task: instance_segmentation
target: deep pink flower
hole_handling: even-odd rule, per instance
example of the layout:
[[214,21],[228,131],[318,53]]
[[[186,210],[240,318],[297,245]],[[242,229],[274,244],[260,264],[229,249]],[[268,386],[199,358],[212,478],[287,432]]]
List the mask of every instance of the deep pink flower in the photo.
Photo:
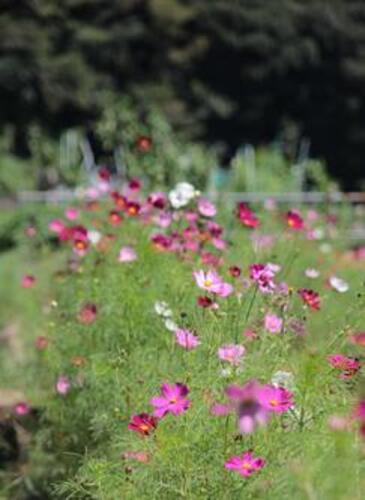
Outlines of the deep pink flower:
[[62,395],[66,395],[69,391],[71,387],[71,384],[69,378],[66,376],[61,375],[61,376],[58,377],[56,384],[56,390],[58,394]]
[[255,472],[261,469],[265,466],[265,460],[260,457],[254,457],[250,451],[247,451],[239,455],[231,457],[228,461],[225,462],[225,468],[230,470],[234,470],[242,476],[246,477],[250,476]]
[[202,270],[192,273],[199,288],[206,290],[214,294],[218,295],[222,297],[226,297],[233,292],[233,287],[229,283],[225,283],[219,275],[214,271],[209,271],[206,273]]
[[85,303],[81,308],[79,312],[77,317],[79,322],[83,323],[84,324],[89,324],[93,323],[96,319],[97,315],[97,306],[93,303]]
[[165,208],[167,202],[167,198],[164,192],[154,192],[150,193],[147,199],[147,202],[155,208],[159,209],[161,210]]
[[241,275],[241,271],[240,267],[236,266],[232,266],[229,268],[229,272],[232,277],[236,278],[240,276]]
[[300,214],[296,211],[295,210],[291,210],[286,213],[286,220],[288,227],[289,227],[294,230],[302,230],[304,227],[304,221]]
[[254,281],[258,285],[259,289],[262,293],[271,293],[275,290],[276,286],[274,279],[276,273],[280,270],[279,266],[269,263],[267,264],[252,264],[250,267],[250,279]]
[[137,259],[137,255],[135,251],[132,247],[128,246],[123,246],[125,247],[122,247],[119,253],[118,261],[123,263],[135,261]]
[[318,293],[310,289],[302,288],[298,290],[298,293],[302,299],[311,309],[316,310],[320,310],[321,305],[320,301],[320,297]]
[[205,216],[206,217],[214,217],[216,214],[216,208],[214,204],[208,200],[201,197],[198,201],[198,209],[201,215]]
[[218,355],[219,359],[223,361],[227,361],[233,365],[239,365],[240,361],[242,357],[245,353],[245,347],[238,345],[233,344],[229,344],[223,346],[218,349]]
[[179,345],[187,350],[191,350],[197,347],[201,343],[198,337],[188,330],[182,329],[177,329],[175,333],[176,341]]
[[197,298],[197,302],[198,306],[203,307],[201,308],[211,309],[215,310],[219,308],[218,304],[211,299],[210,297],[206,296],[200,296]]
[[32,288],[36,281],[36,279],[33,275],[27,274],[22,277],[21,284],[22,288]]
[[258,400],[263,407],[269,411],[277,413],[281,413],[285,412],[294,407],[293,393],[282,387],[278,387],[271,385],[267,384],[267,385],[262,386],[258,392]]
[[280,333],[282,329],[283,324],[283,320],[277,316],[273,314],[266,314],[264,322],[265,328],[265,329],[271,333]]
[[76,208],[72,207],[68,207],[67,209],[66,207],[64,214],[67,219],[71,221],[72,221],[78,218],[79,216],[79,210]]
[[153,416],[146,413],[142,413],[137,415],[133,415],[128,425],[128,429],[132,430],[141,434],[145,436],[150,435],[154,431],[157,426],[157,422],[158,422],[157,418]]
[[259,226],[260,223],[257,217],[254,213],[248,206],[247,204],[243,202],[239,202],[237,205],[236,210],[236,215],[240,222],[247,227],[251,228],[255,228]]
[[165,383],[160,386],[161,394],[162,395],[154,397],[150,400],[151,405],[155,407],[154,416],[160,418],[164,417],[167,413],[171,413],[176,416],[186,411],[191,406],[191,401],[185,398],[189,392],[189,390],[187,386],[181,383],[169,384]]
[[360,369],[361,365],[360,361],[355,358],[349,357],[342,354],[335,354],[328,356],[328,360],[332,367],[341,371],[340,378],[344,378],[344,379],[353,377]]
[[352,414],[353,418],[357,420],[360,426],[359,431],[360,429],[360,434],[364,439],[365,437],[365,399],[361,399],[356,405],[354,409]]

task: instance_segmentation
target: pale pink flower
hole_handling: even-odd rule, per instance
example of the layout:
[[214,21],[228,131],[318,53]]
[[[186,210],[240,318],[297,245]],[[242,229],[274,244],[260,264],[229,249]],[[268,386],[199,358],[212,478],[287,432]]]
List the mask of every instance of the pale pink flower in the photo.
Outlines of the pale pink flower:
[[23,276],[21,282],[21,286],[24,288],[32,288],[36,281],[36,278],[32,275],[28,274]]
[[307,268],[305,271],[306,278],[307,277],[313,279],[315,279],[319,277],[320,276],[320,272],[317,270],[313,268]]
[[230,363],[235,366],[239,365],[240,361],[242,357],[245,353],[245,347],[244,347],[240,345],[233,344],[229,344],[223,346],[218,349],[218,356],[220,360],[229,362]]
[[125,247],[122,247],[119,253],[118,262],[124,262],[122,263],[135,261],[137,259],[137,255],[135,251],[132,247],[128,246],[123,246]]
[[64,214],[67,219],[71,221],[72,221],[78,218],[79,216],[79,210],[76,208],[72,207],[68,207],[67,209],[66,207]]
[[201,343],[198,337],[188,330],[178,328],[175,332],[175,336],[177,344],[179,344],[179,345],[187,350],[191,350],[197,347]]
[[208,200],[201,197],[198,201],[198,209],[201,215],[205,216],[206,217],[214,217],[216,214],[216,209],[215,205]]
[[17,403],[14,409],[15,413],[19,416],[24,416],[30,413],[31,409],[27,402],[23,401]]
[[219,275],[214,271],[209,271],[206,273],[202,270],[192,273],[199,288],[206,290],[214,294],[216,294],[222,297],[226,297],[233,292],[233,287],[229,283],[225,283]]
[[68,393],[71,387],[71,384],[69,378],[66,376],[65,376],[62,375],[58,377],[56,384],[56,390],[58,394],[65,395]]
[[271,333],[280,333],[282,329],[283,324],[283,320],[279,317],[273,314],[266,314],[264,322],[265,326],[265,329]]

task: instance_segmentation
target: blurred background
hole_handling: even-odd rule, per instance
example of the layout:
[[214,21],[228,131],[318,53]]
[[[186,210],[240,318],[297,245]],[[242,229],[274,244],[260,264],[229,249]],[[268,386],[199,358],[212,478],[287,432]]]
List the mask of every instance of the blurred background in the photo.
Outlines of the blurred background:
[[[148,183],[161,186],[186,178],[203,189],[213,185],[235,191],[361,190],[364,186],[365,130],[365,2],[361,0],[135,0],[0,0],[0,193],[9,195],[21,189],[49,189],[59,186],[76,186],[99,165],[107,165],[111,171],[145,177]],[[147,143],[150,155],[134,155],[145,151]]]

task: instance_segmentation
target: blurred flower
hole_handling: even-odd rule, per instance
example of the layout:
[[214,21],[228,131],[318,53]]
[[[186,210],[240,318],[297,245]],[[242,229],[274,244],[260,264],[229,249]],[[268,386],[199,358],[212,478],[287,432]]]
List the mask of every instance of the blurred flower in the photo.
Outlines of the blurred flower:
[[365,347],[365,332],[358,332],[360,333],[356,333],[350,336],[350,341],[355,344],[360,346]]
[[188,350],[191,350],[197,347],[201,343],[198,337],[188,330],[180,329],[178,328],[175,332],[176,342],[182,347]]
[[179,328],[178,326],[172,319],[168,318],[166,318],[164,323],[167,330],[171,331],[172,332],[177,332],[175,331]]
[[230,470],[234,470],[242,476],[246,477],[250,476],[255,472],[261,469],[265,466],[265,460],[260,457],[254,457],[250,450],[239,455],[231,457],[228,461],[225,462],[225,468]]
[[285,412],[294,407],[293,394],[289,391],[283,387],[278,387],[271,385],[267,384],[267,385],[262,386],[258,392],[258,400],[263,407],[268,410],[277,413],[281,413]]
[[198,306],[209,309],[217,309],[219,308],[218,304],[213,301],[210,297],[206,296],[199,296],[197,299]]
[[319,310],[320,308],[320,298],[318,293],[310,289],[302,288],[298,290],[298,293],[302,299],[311,309],[315,310]]
[[266,313],[264,322],[265,328],[265,329],[271,333],[280,333],[282,329],[283,324],[283,320],[277,316],[273,314],[267,314]]
[[36,281],[36,279],[33,275],[27,274],[28,275],[24,275],[21,280],[21,284],[22,288],[32,288]]
[[255,228],[259,226],[260,225],[260,221],[259,220],[253,211],[249,208],[247,204],[243,202],[239,202],[237,205],[236,210],[236,215],[239,221],[245,226],[251,228]]
[[16,415],[20,416],[24,416],[30,413],[31,409],[27,402],[23,401],[20,402],[15,405],[15,406],[14,410]]
[[69,207],[67,209],[66,207],[64,214],[67,219],[71,221],[72,221],[78,218],[80,213],[78,209],[77,208]]
[[146,413],[142,413],[137,415],[133,415],[128,425],[128,429],[132,430],[141,434],[145,436],[150,435],[154,431],[157,426],[157,418]]
[[167,318],[172,316],[172,311],[169,307],[167,303],[163,301],[156,301],[154,305],[155,312],[160,316]]
[[176,185],[174,189],[170,191],[168,196],[171,204],[174,209],[179,209],[185,206],[196,196],[196,192],[194,187],[190,184],[186,182],[181,182]]
[[336,369],[341,371],[340,378],[346,379],[352,377],[360,370],[361,366],[360,361],[355,358],[348,357],[342,354],[338,353],[339,354],[333,354],[328,356],[327,358],[331,366]]
[[135,261],[137,259],[137,255],[135,251],[132,247],[128,246],[123,246],[125,247],[122,247],[119,253],[118,261],[123,263]]
[[215,216],[217,211],[215,205],[207,199],[201,198],[198,201],[198,210],[200,214],[206,217],[213,217]]
[[161,396],[153,397],[150,401],[151,405],[155,407],[154,416],[160,418],[164,417],[167,413],[171,413],[176,416],[186,411],[191,406],[191,401],[185,398],[189,392],[188,386],[180,383],[172,384],[163,383],[160,388],[161,392]]
[[276,273],[280,270],[280,266],[268,263],[269,264],[252,264],[250,267],[250,279],[254,281],[258,285],[259,289],[262,293],[271,293],[275,290],[276,286],[273,280]]
[[71,384],[69,378],[66,376],[61,375],[61,376],[58,377],[56,384],[56,390],[58,394],[62,395],[66,395],[69,391],[71,387]]
[[305,270],[305,273],[306,277],[313,279],[315,279],[319,277],[320,276],[320,272],[317,270],[313,268],[309,268]]
[[288,390],[293,391],[294,387],[294,377],[292,373],[290,372],[282,371],[278,371],[273,374],[273,375],[271,379],[271,382],[273,386],[278,387],[283,387]]
[[244,347],[240,345],[233,344],[229,344],[223,346],[218,349],[218,356],[220,360],[229,362],[233,365],[237,366],[239,364],[242,357],[245,353],[245,347]]
[[340,293],[344,293],[348,291],[349,290],[349,286],[347,282],[335,276],[331,276],[329,279],[329,283],[331,287],[335,290]]
[[299,213],[299,212],[294,210],[290,210],[285,214],[287,224],[291,229],[296,230],[302,230],[304,227],[304,223],[303,219]]
[[89,324],[93,323],[96,319],[97,315],[97,306],[93,303],[85,303],[81,308],[77,316],[78,321],[84,324]]

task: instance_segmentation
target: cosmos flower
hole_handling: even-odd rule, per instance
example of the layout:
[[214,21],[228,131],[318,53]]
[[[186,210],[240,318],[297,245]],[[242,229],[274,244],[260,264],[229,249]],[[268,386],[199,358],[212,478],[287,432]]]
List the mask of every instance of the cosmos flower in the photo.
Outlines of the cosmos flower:
[[174,189],[169,192],[168,197],[171,204],[174,209],[179,209],[185,206],[196,196],[196,192],[194,186],[186,182],[181,182],[176,185]]
[[285,412],[294,407],[293,394],[289,391],[283,387],[278,387],[268,384],[261,387],[258,392],[258,401],[263,407],[269,411],[277,413],[281,413]]
[[275,372],[272,377],[271,380],[271,384],[276,387],[283,387],[291,391],[293,391],[294,387],[294,378],[293,373],[279,370],[280,371]]
[[355,358],[349,357],[339,353],[333,354],[327,357],[328,361],[332,367],[340,371],[340,378],[346,379],[352,377],[360,370],[361,366],[361,362]]
[[241,275],[241,271],[240,267],[236,266],[232,266],[229,268],[229,272],[232,277],[237,278]]
[[188,330],[178,328],[175,332],[176,343],[187,350],[191,350],[197,347],[201,343],[198,337]]
[[228,362],[235,366],[239,365],[240,361],[242,357],[245,353],[245,347],[240,345],[233,344],[229,344],[223,346],[218,349],[218,356],[220,360]]
[[199,306],[206,309],[211,309],[215,310],[219,308],[219,305],[210,298],[211,297],[205,296],[200,296],[197,298],[197,302],[198,306]]
[[365,332],[358,332],[360,333],[356,333],[350,336],[350,341],[354,344],[364,347],[365,347]]
[[133,415],[128,425],[128,429],[132,430],[139,433],[144,436],[150,435],[156,428],[158,422],[157,418],[153,416],[146,413],[140,413],[142,414]]
[[217,211],[215,205],[211,202],[208,200],[204,198],[200,198],[198,201],[198,209],[199,213],[205,217],[213,217],[215,216]]
[[236,215],[238,219],[242,224],[243,225],[250,228],[256,228],[259,226],[260,222],[259,220],[253,211],[249,208],[247,204],[243,202],[239,202],[237,205],[236,210]]
[[146,153],[151,149],[153,142],[151,136],[142,135],[138,136],[135,143],[138,150],[142,153]]
[[225,462],[225,468],[231,470],[235,471],[244,477],[248,477],[261,469],[265,466],[265,460],[260,457],[254,457],[250,451],[247,451],[237,456],[233,456]]
[[257,284],[260,291],[265,294],[272,293],[276,289],[276,285],[274,281],[275,274],[280,270],[280,266],[275,265],[270,263],[266,264],[261,264],[252,264],[250,267],[250,279],[254,281]]
[[191,401],[185,398],[189,394],[189,390],[187,386],[181,383],[177,383],[173,384],[163,383],[160,388],[161,394],[160,396],[153,397],[150,401],[151,405],[155,407],[154,416],[160,418],[164,417],[167,413],[171,413],[176,416],[185,412],[191,406]]
[[345,281],[342,279],[335,276],[331,276],[328,281],[330,286],[336,291],[340,293],[344,293],[348,291],[349,289],[349,284]]
[[56,384],[56,392],[61,395],[66,395],[69,391],[71,387],[71,383],[68,377],[63,375],[62,375],[58,377]]
[[219,275],[214,271],[209,271],[206,273],[201,270],[200,271],[194,272],[193,275],[198,286],[200,288],[222,297],[226,297],[233,292],[233,287],[229,283],[225,283]]
[[266,424],[270,417],[268,409],[261,405],[258,399],[258,396],[261,386],[256,380],[251,380],[243,386],[232,385],[226,386],[225,393],[228,399],[228,404],[214,404],[211,410],[212,414],[217,415],[226,415],[232,412],[235,412],[237,416],[237,422],[239,431],[244,434],[251,433],[259,426]]
[[361,399],[356,405],[353,411],[352,416],[359,424],[360,428],[359,427],[360,434],[364,439],[365,437],[365,399]]
[[154,305],[155,312],[160,316],[167,318],[172,316],[172,311],[166,302],[162,301],[156,301]]
[[66,207],[64,214],[66,218],[67,219],[71,221],[76,220],[79,216],[80,213],[78,209],[73,207],[68,207],[67,209]]
[[307,277],[313,279],[315,279],[319,277],[320,276],[320,272],[317,270],[313,268],[307,268],[305,271],[306,278]]
[[298,211],[293,210],[289,210],[286,214],[285,216],[286,218],[286,222],[289,228],[290,228],[297,231],[302,230],[304,227],[304,221]]
[[283,319],[282,319],[277,316],[273,314],[266,314],[265,317],[264,321],[265,329],[271,333],[280,333],[282,329],[283,323]]
[[87,324],[91,324],[96,320],[97,312],[97,306],[93,303],[85,303],[80,309],[77,318],[80,323]]
[[320,310],[321,305],[320,300],[319,294],[311,289],[302,288],[298,290],[298,293],[302,299],[311,309],[316,310]]
[[29,288],[33,287],[36,281],[36,279],[33,275],[27,274],[23,276],[21,280],[21,284],[22,288]]
[[122,263],[135,261],[137,259],[137,255],[135,251],[132,247],[128,246],[123,246],[119,252],[118,261]]
[[20,416],[24,416],[30,413],[31,409],[28,403],[24,401],[21,401],[15,405],[14,411],[16,415]]

